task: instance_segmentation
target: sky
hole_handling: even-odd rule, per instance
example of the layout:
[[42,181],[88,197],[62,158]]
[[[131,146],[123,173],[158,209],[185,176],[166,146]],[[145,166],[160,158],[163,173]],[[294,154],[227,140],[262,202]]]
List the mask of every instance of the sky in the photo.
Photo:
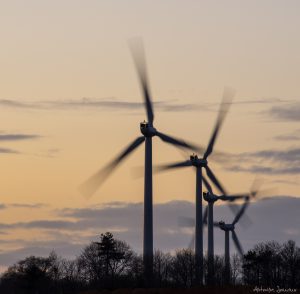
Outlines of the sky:
[[[143,179],[136,174],[143,165],[143,146],[123,163],[89,201],[79,193],[78,186],[92,174],[103,166],[135,138],[140,135],[139,123],[146,118],[142,97],[127,40],[140,36],[143,40],[147,59],[149,80],[154,104],[156,128],[163,132],[206,146],[214,125],[224,86],[233,87],[236,91],[235,98],[215,146],[216,150],[226,155],[221,158],[212,156],[210,165],[226,188],[231,193],[248,191],[255,177],[263,179],[263,188],[269,189],[269,196],[299,197],[300,147],[300,91],[299,84],[300,66],[299,1],[205,1],[91,0],[87,1],[63,0],[58,1],[13,0],[0,2],[0,34],[1,38],[0,57],[0,161],[2,169],[0,191],[0,253],[12,256],[12,250],[28,253],[33,241],[44,247],[75,246],[72,255],[78,253],[78,247],[95,237],[95,223],[90,231],[84,226],[78,228],[78,233],[68,241],[61,221],[77,221],[72,214],[65,216],[62,212],[98,207],[106,208],[117,202],[130,207],[143,202]],[[158,205],[175,201],[195,202],[195,175],[191,169],[154,175],[154,202]],[[153,159],[155,164],[168,163],[183,160],[189,155],[153,138]],[[129,224],[127,230],[115,228],[115,233],[139,249],[142,245],[133,241]],[[108,223],[99,224],[99,234],[112,226]],[[45,221],[56,221],[57,228],[48,229]],[[257,241],[262,233],[257,226],[253,225],[258,230],[252,240]],[[275,234],[273,238],[283,242],[287,236]],[[299,231],[293,230],[294,239],[299,238]],[[8,258],[5,262],[0,260],[0,266],[14,260]],[[31,222],[44,222],[38,226],[30,226]],[[284,230],[291,230],[289,222]],[[270,222],[277,217],[272,214]],[[175,248],[164,246],[166,250]]]

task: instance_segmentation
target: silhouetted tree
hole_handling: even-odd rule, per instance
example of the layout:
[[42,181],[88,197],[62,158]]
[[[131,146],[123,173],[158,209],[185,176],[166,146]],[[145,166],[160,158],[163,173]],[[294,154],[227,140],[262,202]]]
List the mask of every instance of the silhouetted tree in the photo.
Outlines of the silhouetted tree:
[[10,267],[8,269],[2,276],[1,281],[1,286],[5,289],[6,293],[42,293],[52,293],[56,291],[56,283],[59,279],[58,267],[56,254],[52,252],[47,258],[41,257],[30,256]]
[[257,244],[254,249],[247,252],[244,257],[243,264],[243,276],[245,284],[252,285],[274,287],[278,286],[285,287],[296,287],[297,283],[300,279],[300,250],[293,241],[288,241],[281,246],[278,242],[272,241],[271,242],[261,243]]
[[289,240],[288,242],[284,243],[282,248],[280,252],[282,264],[282,268],[281,269],[283,277],[283,283],[282,283],[284,287],[299,288],[300,286],[300,248],[296,247],[296,245],[294,241]]
[[156,287],[165,287],[171,285],[171,277],[172,267],[171,269],[172,263],[172,256],[168,253],[164,253],[158,250],[154,252],[153,266],[154,278],[154,283]]
[[[64,259],[59,257],[52,251],[48,257],[29,256],[10,267],[1,275],[0,284],[0,294],[77,294],[84,290],[90,290],[108,288],[119,288],[130,287],[139,288],[144,287],[142,256],[135,254],[126,242],[114,239],[112,233],[101,234],[99,242],[93,242],[84,248],[79,257],[73,260]],[[231,284],[239,284],[268,287],[300,288],[300,248],[296,246],[295,241],[289,241],[281,245],[276,241],[256,244],[253,249],[248,251],[242,258],[234,254],[231,259]],[[152,287],[183,287],[187,288],[195,286],[195,256],[192,250],[179,250],[173,255],[155,250],[153,266],[154,278]],[[224,276],[224,256],[214,256],[215,284],[220,286],[225,284]],[[207,280],[207,257],[204,257],[204,272]]]
[[95,285],[98,287],[113,287],[116,283],[122,280],[125,281],[127,276],[131,269],[133,262],[134,253],[131,249],[128,244],[123,241],[116,240],[111,233],[108,232],[101,235],[100,242],[93,242],[85,248],[78,260],[81,269],[82,275],[87,282]]
[[171,268],[171,278],[177,287],[191,287],[193,286],[195,282],[195,275],[194,277],[195,270],[195,260],[194,253],[189,249],[184,249],[176,251],[175,255],[172,259]]

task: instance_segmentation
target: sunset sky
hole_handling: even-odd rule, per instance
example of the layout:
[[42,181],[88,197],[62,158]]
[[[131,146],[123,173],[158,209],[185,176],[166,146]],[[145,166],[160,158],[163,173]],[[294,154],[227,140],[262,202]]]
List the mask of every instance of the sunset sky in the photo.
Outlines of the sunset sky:
[[[236,91],[236,96],[214,148],[229,155],[223,162],[211,161],[211,166],[229,192],[248,191],[255,177],[264,178],[264,188],[271,188],[272,196],[300,196],[300,88],[299,84],[300,68],[300,2],[295,0],[282,1],[270,0],[237,1],[119,0],[54,0],[50,1],[28,0],[12,0],[0,2],[0,112],[0,163],[1,169],[0,202],[0,266],[8,265],[16,251],[33,255],[35,246],[56,249],[73,245],[70,256],[78,253],[79,248],[104,231],[111,230],[130,243],[130,234],[124,234],[128,228],[107,222],[91,227],[88,221],[76,227],[80,209],[86,213],[92,208],[130,206],[143,201],[143,178],[136,178],[136,172],[144,164],[144,150],[142,146],[124,162],[91,199],[87,200],[78,192],[78,186],[92,174],[105,164],[140,134],[139,123],[146,118],[139,86],[128,43],[132,37],[142,37],[145,46],[152,97],[154,102],[155,124],[160,131],[206,146],[214,125],[224,86],[232,86]],[[193,170],[185,169],[154,176],[154,202],[158,204],[175,200],[194,201],[195,177]],[[184,154],[154,138],[153,147],[153,159],[155,164],[184,160]],[[291,236],[300,241],[300,231],[292,227]],[[135,244],[137,249],[141,247],[141,237]],[[66,221],[73,222],[75,227],[67,226]],[[284,236],[276,235],[279,241],[284,241]],[[282,212],[289,213],[286,206]]]

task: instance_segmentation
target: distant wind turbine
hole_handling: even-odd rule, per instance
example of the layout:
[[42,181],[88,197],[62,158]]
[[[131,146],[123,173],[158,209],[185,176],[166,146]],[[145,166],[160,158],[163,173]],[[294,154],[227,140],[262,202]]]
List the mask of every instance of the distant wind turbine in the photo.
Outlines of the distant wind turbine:
[[147,115],[148,122],[144,122],[140,123],[140,129],[142,136],[138,137],[131,143],[114,159],[110,163],[90,177],[88,180],[81,185],[80,189],[84,195],[89,197],[94,193],[121,162],[140,145],[145,142],[145,158],[144,181],[144,227],[143,250],[143,256],[145,280],[147,284],[151,283],[153,268],[153,225],[152,174],[152,137],[157,136],[163,141],[177,147],[189,149],[195,151],[200,151],[204,149],[195,145],[173,137],[159,131],[153,126],[154,118],[153,106],[147,80],[147,76],[145,58],[142,41],[131,45],[132,53],[139,79],[144,98],[144,103]]
[[211,169],[209,168],[207,159],[213,151],[214,145],[220,129],[223,123],[234,95],[234,91],[229,88],[225,88],[216,123],[211,136],[210,140],[202,158],[199,158],[196,154],[191,155],[189,160],[161,166],[157,168],[160,171],[173,169],[194,166],[196,169],[196,214],[195,237],[195,255],[196,269],[195,273],[197,282],[203,283],[203,234],[202,211],[202,183],[203,179],[202,172],[203,167],[206,171],[207,175],[217,188],[225,195],[227,194],[225,190]]
[[244,213],[249,204],[249,202],[250,196],[246,197],[246,198],[244,203],[231,224],[226,224],[223,220],[218,223],[214,223],[214,225],[219,227],[219,228],[225,232],[225,278],[226,284],[230,284],[230,257],[229,236],[229,232],[231,232],[232,239],[238,252],[241,256],[245,255],[241,244],[235,232],[235,225],[240,219]]
[[[213,230],[214,226],[213,217],[213,207],[215,202],[219,200],[225,201],[230,204],[240,199],[244,199],[249,196],[249,193],[228,195],[218,195],[214,194],[211,187],[209,183],[203,175],[203,182],[209,192],[203,192],[203,196],[204,200],[208,202],[208,204],[205,208],[203,218],[203,225],[207,225],[208,229],[208,251],[207,249],[209,258],[208,263],[209,270],[208,281],[210,283],[214,283],[214,234]],[[182,227],[195,227],[195,219],[190,217],[179,217],[179,225]],[[189,244],[190,249],[194,248],[195,235],[194,234]]]
[[213,193],[212,188],[207,180],[203,176],[203,181],[208,191],[209,192],[204,192],[203,195],[204,200],[208,202],[207,209],[208,211],[207,216],[208,214],[208,219],[205,218],[204,221],[207,222],[208,232],[208,251],[207,249],[208,255],[208,280],[209,284],[214,284],[214,230],[213,211],[214,203],[219,200],[231,202],[233,202],[240,199],[245,199],[249,197],[249,193],[245,194],[227,195],[220,195],[220,196]]

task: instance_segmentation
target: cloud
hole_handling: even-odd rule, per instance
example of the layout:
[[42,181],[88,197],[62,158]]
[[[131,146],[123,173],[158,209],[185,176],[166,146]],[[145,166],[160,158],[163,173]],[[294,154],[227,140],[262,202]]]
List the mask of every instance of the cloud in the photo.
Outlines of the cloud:
[[8,204],[9,206],[17,208],[42,208],[47,206],[46,204],[40,203],[29,204],[21,203],[11,203],[13,204]]
[[300,148],[288,148],[290,149],[282,150],[275,150],[277,149],[272,150],[272,149],[254,152],[245,153],[239,154],[244,157],[260,158],[268,160],[277,161],[285,161],[292,162],[299,161],[300,163]]
[[0,204],[0,209],[6,209],[8,207],[4,204]]
[[271,181],[271,183],[281,184],[294,185],[299,185],[299,182],[295,181],[289,180],[276,179],[276,180]]
[[[243,172],[258,173],[274,175],[283,174],[300,174],[300,148],[296,147],[294,148],[289,148],[285,150],[270,149],[253,152],[246,152],[231,156],[231,161],[225,162],[226,170],[237,172]],[[234,162],[233,164],[230,162]]]
[[[84,108],[97,109],[124,110],[140,110],[144,108],[143,101],[135,102],[129,101],[125,101],[114,98],[83,98],[77,100],[73,99],[65,100],[50,100],[46,101],[24,102],[20,102],[16,100],[0,99],[0,106],[15,108],[40,109],[48,110],[55,109],[80,109]],[[202,109],[202,106],[195,104],[180,104],[173,100],[174,101],[158,101],[154,102],[154,107],[163,111],[175,112],[180,111],[193,111],[197,110]]]
[[294,102],[296,103],[291,103],[287,105],[273,106],[268,112],[271,117],[285,121],[296,121],[294,122],[300,121],[300,103],[298,102]]
[[[4,250],[0,253],[0,266],[6,266],[29,255],[48,255],[50,251],[54,250],[60,255],[71,258],[79,255],[83,247],[93,240],[97,240],[102,232],[112,231],[116,238],[127,241],[138,253],[142,251],[143,227],[143,203],[111,202],[99,207],[73,208],[59,209],[55,211],[60,220],[39,220],[28,222],[22,222],[10,224],[2,224],[0,228],[2,232],[10,231],[14,229],[34,230],[39,229],[41,233],[29,240],[15,239],[7,239],[6,234],[1,238],[2,249],[6,245],[10,249]],[[275,197],[258,201],[250,205],[247,212],[252,221],[252,226],[244,230],[237,224],[236,232],[245,250],[252,248],[254,244],[264,241],[275,240],[281,242],[291,239],[295,240],[300,245],[300,221],[299,217],[300,197]],[[178,216],[185,216],[189,217],[195,215],[195,204],[187,201],[170,201],[172,202],[154,204],[154,247],[166,251],[173,251],[179,248],[187,248],[193,233],[193,228],[187,229],[178,226]],[[214,212],[215,221],[224,220],[230,223],[234,217],[226,205],[216,205]],[[221,230],[215,229],[215,252],[223,255],[224,234]],[[206,233],[203,240],[206,249]]]
[[280,98],[272,97],[268,97],[270,98],[264,98],[252,99],[248,99],[244,100],[234,101],[233,104],[267,104],[284,103],[291,102],[291,100],[288,100]]
[[0,146],[0,153],[9,154],[19,154],[20,152],[10,148],[1,148]]
[[0,134],[0,141],[14,141],[27,140],[36,139],[40,138],[40,135],[32,134]]
[[28,203],[5,203],[1,204],[0,205],[0,209],[20,208],[27,209],[36,209],[43,208],[48,206],[47,204],[39,203],[28,204]]
[[79,255],[82,248],[82,244],[74,244],[67,242],[49,242],[45,244],[38,242],[34,245],[29,245],[25,247],[0,253],[1,265],[4,268],[11,265],[24,258],[32,255],[39,256],[48,256],[50,252],[54,250],[60,256],[68,258],[74,258],[75,255]]
[[76,228],[80,229],[80,227],[76,226],[76,222],[67,221],[63,220],[35,220],[37,221],[23,222],[12,223],[8,224],[4,223],[0,223],[0,229],[46,229],[44,230],[51,229],[76,229]]
[[293,132],[289,134],[275,136],[274,138],[275,140],[284,141],[300,141],[300,129],[298,129]]
[[[34,140],[39,138],[42,136],[35,134],[23,134],[19,133],[13,134],[9,134],[1,132],[0,133],[0,142],[13,142],[17,141]],[[21,152],[11,148],[8,148],[0,147],[0,153],[5,154],[21,154]]]
[[299,174],[300,172],[300,167],[288,167],[284,168],[272,167],[261,166],[257,165],[253,165],[249,167],[244,167],[235,165],[228,168],[226,169],[228,170],[236,172],[243,172],[256,173],[274,175],[278,175],[283,174],[281,175],[288,174]]
[[4,99],[0,99],[0,106],[3,106],[11,108],[38,108],[38,104],[29,102],[21,102],[16,100]]

